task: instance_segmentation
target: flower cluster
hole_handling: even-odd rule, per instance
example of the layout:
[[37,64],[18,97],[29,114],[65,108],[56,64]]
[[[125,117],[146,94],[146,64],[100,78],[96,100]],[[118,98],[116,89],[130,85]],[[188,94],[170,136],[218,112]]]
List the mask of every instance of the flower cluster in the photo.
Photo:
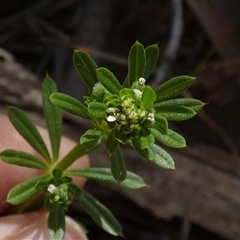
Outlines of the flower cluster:
[[69,199],[68,190],[68,186],[66,184],[62,184],[59,186],[55,186],[54,184],[50,184],[47,189],[47,190],[50,194],[49,195],[49,199],[51,203],[55,203],[67,205],[71,203],[71,201]]
[[[131,134],[135,132],[139,132],[142,126],[146,120],[152,122],[154,121],[154,114],[151,109],[145,109],[144,104],[142,101],[142,94],[143,94],[142,90],[137,88],[131,89],[125,88],[119,91],[119,95],[112,95],[105,98],[104,102],[107,106],[106,113],[106,118],[107,122],[115,122],[119,131],[123,131],[125,135]],[[139,78],[138,82],[142,84],[146,80],[143,78]]]

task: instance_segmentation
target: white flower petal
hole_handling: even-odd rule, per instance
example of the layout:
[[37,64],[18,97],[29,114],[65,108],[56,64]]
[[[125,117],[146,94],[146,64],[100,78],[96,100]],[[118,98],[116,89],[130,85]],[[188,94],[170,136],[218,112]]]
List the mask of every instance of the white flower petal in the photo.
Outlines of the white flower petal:
[[49,191],[52,195],[55,190],[57,188],[52,184],[51,183],[48,187],[47,191],[48,189],[48,193]]
[[133,89],[134,92],[137,97],[142,97],[142,91],[141,91],[137,89]]
[[113,122],[116,121],[116,117],[111,115],[110,114],[107,118],[108,123],[109,122]]

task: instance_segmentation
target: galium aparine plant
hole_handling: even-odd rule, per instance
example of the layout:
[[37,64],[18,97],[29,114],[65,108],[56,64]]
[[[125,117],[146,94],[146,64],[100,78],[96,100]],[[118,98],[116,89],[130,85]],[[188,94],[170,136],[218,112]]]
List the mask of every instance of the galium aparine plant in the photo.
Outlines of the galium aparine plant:
[[[157,45],[151,45],[146,48],[137,40],[130,50],[128,58],[128,73],[122,84],[111,71],[103,67],[98,67],[89,54],[81,50],[75,50],[73,60],[75,67],[81,79],[89,88],[89,95],[84,97],[83,102],[63,93],[59,93],[53,80],[47,75],[42,84],[42,96],[43,110],[52,148],[48,149],[38,130],[29,118],[19,109],[15,107],[8,107],[8,116],[13,125],[26,141],[41,155],[44,160],[25,152],[8,149],[1,152],[0,157],[3,161],[12,164],[45,170],[44,174],[30,179],[17,185],[8,192],[7,202],[14,205],[29,205],[43,196],[45,208],[49,211],[48,228],[51,239],[63,239],[65,231],[65,214],[74,197],[99,226],[109,233],[116,236],[123,236],[121,226],[109,210],[89,193],[72,182],[72,176],[84,177],[92,180],[125,188],[134,189],[143,188],[145,184],[142,178],[133,172],[127,171],[121,149],[121,145],[130,145],[140,156],[151,161],[160,167],[174,169],[174,162],[172,158],[158,143],[175,148],[181,148],[187,146],[183,136],[169,128],[168,121],[181,121],[191,119],[205,104],[199,100],[191,98],[179,98],[178,96],[192,85],[195,78],[187,76],[180,76],[172,78],[155,89],[147,84],[147,79],[156,65],[159,55],[159,49]],[[93,123],[93,127],[87,130],[80,138],[79,143],[63,158],[59,160],[59,151],[62,134],[62,118],[61,109],[83,118],[88,119]],[[101,144],[105,145],[110,161],[110,168],[95,167],[69,170],[68,168],[80,157],[92,151]]]

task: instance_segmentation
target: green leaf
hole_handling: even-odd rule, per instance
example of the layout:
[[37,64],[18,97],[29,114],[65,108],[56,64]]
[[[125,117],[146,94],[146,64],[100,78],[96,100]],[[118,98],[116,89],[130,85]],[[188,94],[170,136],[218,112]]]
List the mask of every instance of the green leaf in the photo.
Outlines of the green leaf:
[[90,56],[89,54],[81,50],[76,50],[74,51],[73,60],[74,64],[77,71],[82,80],[88,87],[92,88],[98,81],[96,74],[97,65],[94,61]]
[[72,183],[71,183],[67,185],[69,186],[69,188],[68,193],[74,196],[80,196],[82,193],[82,189],[80,188],[76,185]]
[[158,117],[159,116],[166,118],[167,120],[178,121],[188,120],[189,119],[196,115],[196,114],[197,113],[190,108],[181,106],[159,106],[154,108],[156,111],[154,115]]
[[106,143],[106,148],[108,152],[109,155],[110,153],[110,155],[115,153],[119,147],[119,142],[120,141],[116,140],[115,135],[116,130],[117,132],[117,128],[114,128],[110,133],[107,138]]
[[103,102],[105,98],[106,97],[110,95],[109,91],[99,82],[95,84],[92,90],[91,95],[91,99],[90,101],[94,100],[98,102]]
[[154,103],[156,99],[156,95],[152,88],[149,86],[148,86],[144,88],[142,94],[142,98],[141,98],[143,105],[143,107],[147,110],[151,108]]
[[66,94],[60,93],[53,93],[52,95],[51,93],[50,99],[53,104],[61,109],[66,111],[72,114],[86,119],[90,119],[86,106],[75,98],[72,97]]
[[166,145],[170,147],[177,148],[181,148],[186,147],[186,142],[183,136],[182,136],[176,132],[170,129],[167,130],[166,134],[162,134],[157,130],[153,128],[150,128],[151,133],[154,135],[157,140]]
[[162,168],[172,169],[176,169],[175,168],[174,162],[171,156],[163,149],[155,144],[151,146],[151,148],[154,153],[154,158],[153,162],[157,165]]
[[117,95],[110,95],[106,97],[105,97],[103,102],[109,107],[113,106],[114,107],[120,103],[119,96]]
[[54,161],[57,161],[58,159],[60,145],[62,133],[62,117],[61,110],[57,107],[53,105],[49,98],[51,94],[57,92],[57,87],[53,80],[49,77],[47,76],[44,80],[42,84],[42,98],[43,110],[46,123],[51,144],[52,152]]
[[153,126],[156,129],[161,133],[164,134],[167,132],[168,126],[168,122],[166,118],[161,116],[161,114],[155,114],[154,116],[155,120]]
[[119,187],[131,189],[138,189],[146,186],[146,185],[141,177],[134,173],[127,171],[127,176],[125,180],[119,183],[117,183],[115,179],[113,177],[111,171],[111,169],[107,168],[102,168],[98,167],[100,168],[86,168],[70,170],[66,171],[66,175],[71,176],[76,176],[88,178],[88,179],[102,183]]
[[126,178],[127,173],[125,164],[123,156],[120,148],[118,148],[116,152],[114,154],[110,155],[111,165],[111,171],[113,176],[115,180],[119,183],[125,180]]
[[189,88],[192,84],[195,79],[194,77],[186,76],[180,76],[172,78],[155,89],[155,92],[157,96],[157,98],[156,102],[164,101],[177,96]]
[[143,77],[147,79],[153,70],[158,60],[159,56],[159,49],[158,44],[148,46],[145,50],[146,56],[146,63],[143,75]]
[[63,173],[64,172],[60,169],[56,169],[56,168],[52,171],[52,175],[53,179],[57,180],[61,180]]
[[138,80],[141,77],[143,77],[143,72],[145,68],[146,60],[145,50],[142,44],[137,41],[136,41],[134,45],[131,47],[128,58],[128,75],[123,85],[124,87],[128,87],[130,88],[134,82]]
[[65,212],[63,207],[58,204],[53,204],[53,205],[49,213],[48,220],[48,229],[50,236],[52,240],[62,240],[65,234]]
[[[129,135],[125,134],[124,129],[123,131],[124,127],[118,130],[117,127],[115,132],[114,130],[114,136],[117,141],[123,144],[126,144],[129,137]],[[116,142],[115,144],[117,144]]]
[[107,108],[108,107],[104,104],[99,102],[93,102],[89,103],[88,107],[88,111],[92,119],[92,120],[97,119],[104,119],[105,117],[105,112]]
[[122,88],[118,80],[111,71],[110,71],[106,68],[100,67],[102,68],[98,68],[96,72],[97,77],[100,82],[110,93],[114,94],[118,94],[118,93]]
[[134,93],[133,89],[127,88],[123,88],[123,89],[119,91],[119,96],[127,97],[131,97],[131,98],[135,97],[135,93]]
[[83,189],[81,195],[77,197],[77,199],[83,208],[92,218],[100,227],[110,234],[116,236],[123,236],[121,226],[111,212],[101,203],[91,195],[85,191]]
[[37,187],[36,187],[40,182],[44,183],[48,184],[47,183],[50,179],[49,175],[43,175],[32,178],[17,185],[13,188],[12,188],[8,194],[7,199],[6,201],[11,204],[13,205],[17,205],[22,203],[28,199],[39,191]]
[[141,139],[138,137],[134,137],[130,143],[131,146],[132,144],[132,146],[140,156],[144,158],[149,160],[153,160],[154,158],[154,154],[151,148],[150,147],[146,149],[142,149],[141,146]]
[[51,158],[47,148],[39,132],[30,119],[19,109],[15,107],[8,107],[8,116],[11,122],[15,128],[26,141],[39,153],[44,157],[47,162],[51,162]]
[[80,143],[86,148],[92,148],[94,146],[98,145],[98,143],[103,136],[103,135],[102,131],[99,130],[95,128],[94,128],[87,130],[81,137],[80,139]]
[[140,137],[141,150],[142,149],[147,149],[155,142],[155,138],[154,135],[149,132],[147,135],[144,135]]
[[45,164],[38,158],[32,155],[21,151],[11,150],[5,150],[0,153],[0,157],[3,161],[7,163],[16,165],[21,166],[27,167],[40,169],[47,170],[47,165]]
[[199,100],[191,98],[175,98],[177,99],[172,99],[165,101],[157,103],[155,105],[156,109],[157,107],[166,106],[181,106],[189,108],[196,112],[197,112],[206,104]]

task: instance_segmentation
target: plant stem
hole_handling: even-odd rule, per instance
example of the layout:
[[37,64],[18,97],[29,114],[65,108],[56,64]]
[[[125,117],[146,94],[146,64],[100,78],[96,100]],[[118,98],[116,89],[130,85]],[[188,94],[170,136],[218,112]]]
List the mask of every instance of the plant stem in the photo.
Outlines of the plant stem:
[[64,171],[70,166],[74,163],[74,161],[83,156],[87,154],[97,147],[102,143],[100,141],[100,143],[89,148],[90,147],[87,147],[83,144],[78,143],[61,161],[56,165],[55,169],[62,169],[60,170]]

